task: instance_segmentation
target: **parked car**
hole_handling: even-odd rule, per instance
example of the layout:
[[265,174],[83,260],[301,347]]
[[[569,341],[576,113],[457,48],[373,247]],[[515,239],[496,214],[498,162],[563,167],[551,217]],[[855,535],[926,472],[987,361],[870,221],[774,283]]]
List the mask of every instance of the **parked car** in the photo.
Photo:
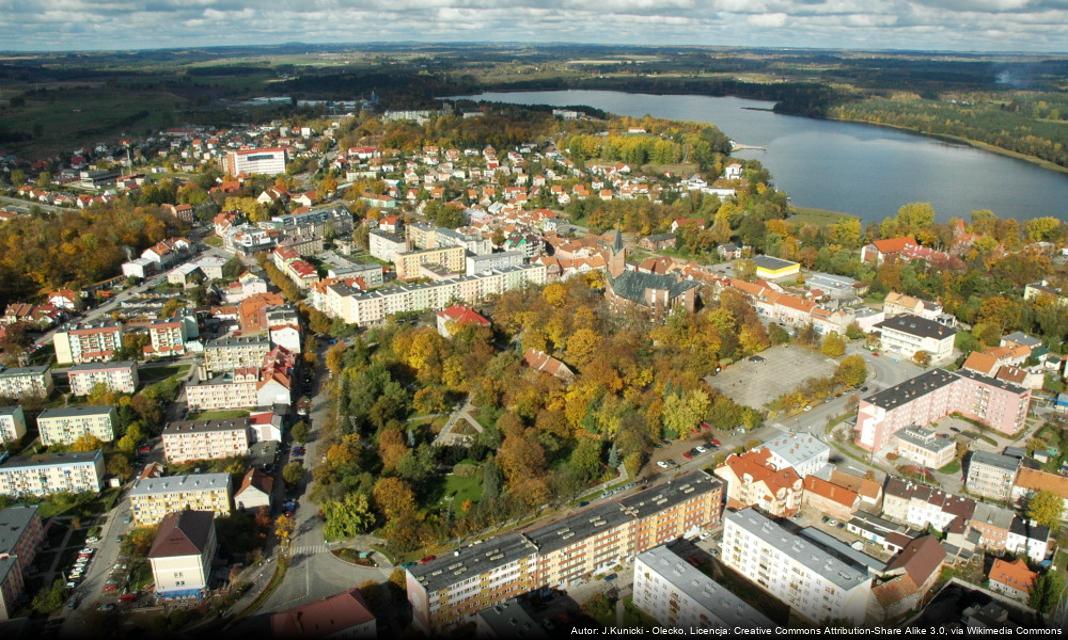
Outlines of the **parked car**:
[[707,452],[708,449],[703,446],[698,446],[694,447],[694,451],[698,454],[702,454]]
[[709,443],[713,446],[717,448],[722,446],[721,442],[716,438],[714,437],[710,439]]
[[694,455],[694,451],[692,449],[687,451],[682,454],[685,459],[689,460],[693,459]]
[[422,558],[419,562],[419,564],[426,564],[436,559],[436,555],[429,555]]
[[669,468],[670,465],[664,460],[662,460],[657,462],[657,466],[661,468],[665,469]]

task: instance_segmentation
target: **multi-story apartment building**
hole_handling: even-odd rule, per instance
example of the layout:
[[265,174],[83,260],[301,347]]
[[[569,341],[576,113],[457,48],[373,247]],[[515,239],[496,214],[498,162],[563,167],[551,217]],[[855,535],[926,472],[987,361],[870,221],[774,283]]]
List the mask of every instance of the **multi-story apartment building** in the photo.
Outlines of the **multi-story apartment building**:
[[912,359],[921,351],[928,354],[931,363],[942,364],[952,360],[956,329],[922,317],[909,314],[890,317],[874,326],[880,333],[880,346],[885,353],[905,358]]
[[76,493],[88,492],[99,493],[102,487],[104,472],[104,458],[102,449],[88,452],[47,453],[34,455],[13,457],[0,465],[0,495],[19,496],[27,495],[42,496],[61,492]]
[[56,359],[60,365],[107,361],[113,359],[122,346],[123,329],[120,324],[108,321],[101,321],[92,323],[74,324],[57,330],[53,335]]
[[145,351],[148,355],[157,356],[183,355],[186,351],[186,342],[188,338],[186,321],[182,318],[177,317],[169,319],[152,321],[148,326],[148,332],[150,340],[150,345],[146,346]]
[[725,513],[721,559],[726,565],[750,579],[763,589],[792,608],[795,612],[815,623],[831,620],[844,620],[855,625],[863,624],[871,598],[872,579],[867,568],[824,546],[813,538],[799,535],[753,508]]
[[284,348],[292,353],[301,353],[302,347],[302,335],[299,315],[294,307],[288,305],[266,309],[266,318],[270,343]]
[[287,154],[286,148],[270,148],[243,149],[227,152],[222,159],[222,170],[232,177],[241,174],[262,174],[271,175],[284,174],[286,170]]
[[408,242],[402,234],[390,232],[380,229],[370,230],[368,239],[369,247],[369,252],[372,257],[388,262],[393,262],[398,255],[405,253],[408,249]]
[[48,365],[13,368],[6,368],[0,367],[0,397],[17,399],[28,398],[44,398],[50,394],[54,386],[51,371]]
[[972,516],[975,510],[976,504],[973,500],[947,493],[929,486],[892,476],[887,479],[883,498],[883,516],[892,520],[904,523],[915,529],[925,530],[930,526],[939,531],[964,531],[967,522]]
[[781,470],[789,468],[795,470],[798,476],[804,477],[818,473],[828,465],[830,454],[830,446],[806,432],[784,434],[767,441],[761,447],[769,452],[768,462],[773,468]]
[[465,248],[454,246],[450,246],[397,254],[394,258],[395,271],[398,279],[406,280],[426,277],[421,267],[426,266],[440,267],[451,273],[461,273],[465,271]]
[[424,284],[400,286],[388,289],[363,292],[343,284],[328,285],[320,310],[328,316],[338,318],[348,323],[363,326],[379,323],[395,313],[430,310],[439,310],[458,302],[474,305],[491,295],[496,295],[531,284],[545,284],[546,268],[541,263],[517,268],[501,270],[476,276],[462,276]]
[[633,572],[633,601],[635,605],[665,627],[680,628],[773,628],[775,624],[728,589],[703,573],[666,546],[658,546],[637,556]]
[[182,510],[165,515],[161,522],[148,556],[154,579],[154,589],[158,595],[169,598],[198,596],[208,587],[213,560],[217,549],[217,542],[213,514],[209,511]]
[[478,255],[469,255],[465,257],[466,275],[475,275],[496,269],[514,268],[522,266],[526,260],[526,254],[522,251],[515,250],[495,253],[489,253]]
[[0,621],[8,620],[16,609],[25,587],[25,578],[38,549],[44,544],[44,532],[37,506],[14,506],[0,511]]
[[251,336],[225,336],[208,342],[204,349],[204,365],[210,373],[215,373],[245,367],[259,367],[270,350],[271,346],[269,338],[261,335]]
[[71,405],[73,406],[46,409],[37,416],[37,428],[43,445],[50,446],[57,444],[70,444],[84,435],[90,435],[103,442],[110,442],[115,438],[114,428],[117,418],[116,408],[112,406],[93,406]]
[[919,427],[909,427],[894,434],[894,440],[895,450],[898,455],[923,466],[935,469],[939,469],[953,461],[956,454],[956,442],[932,430]]
[[866,450],[878,450],[888,445],[893,435],[903,429],[913,426],[926,426],[952,413],[959,413],[1006,434],[1013,434],[1023,427],[1030,402],[1031,391],[1016,385],[963,370],[952,373],[936,367],[904,382],[861,399],[855,429],[855,443]]
[[620,500],[596,506],[549,525],[538,527],[525,533],[511,533],[458,549],[453,554],[407,569],[407,592],[416,625],[425,630],[438,630],[456,625],[481,610],[540,587],[564,587],[588,580],[596,572],[610,572],[611,568],[641,552],[718,522],[722,506],[722,483],[702,472],[691,472],[671,481]]
[[129,493],[131,513],[135,523],[139,526],[153,525],[160,522],[166,514],[187,509],[210,511],[219,516],[229,515],[231,511],[231,482],[230,475],[226,473],[206,473],[138,479]]
[[802,505],[803,483],[801,476],[791,467],[777,469],[769,463],[770,452],[763,447],[740,454],[730,454],[723,464],[715,469],[714,474],[723,479],[727,485],[727,507],[740,509],[751,506],[758,506],[763,510],[776,516],[787,517],[796,514]]
[[68,376],[71,392],[77,396],[88,396],[96,385],[104,385],[108,390],[119,393],[134,393],[139,383],[138,369],[135,361],[117,361],[106,363],[90,363],[75,365],[68,370]]
[[20,406],[8,406],[6,407],[0,407],[0,441],[5,443],[19,440],[26,432],[26,422],[23,410]]
[[296,355],[277,345],[263,357],[260,367],[244,366],[212,377],[202,368],[197,374],[197,380],[186,383],[185,387],[187,403],[192,410],[210,410],[228,408],[268,407],[275,405],[290,405],[293,397]]
[[162,432],[162,439],[166,461],[172,463],[181,463],[193,460],[205,460],[235,457],[247,454],[249,447],[249,418],[239,418],[227,420],[179,421],[167,423]]
[[966,488],[972,493],[983,497],[1006,501],[1011,499],[1012,489],[1020,464],[1020,460],[1010,456],[982,451],[974,451],[969,458],[966,480]]

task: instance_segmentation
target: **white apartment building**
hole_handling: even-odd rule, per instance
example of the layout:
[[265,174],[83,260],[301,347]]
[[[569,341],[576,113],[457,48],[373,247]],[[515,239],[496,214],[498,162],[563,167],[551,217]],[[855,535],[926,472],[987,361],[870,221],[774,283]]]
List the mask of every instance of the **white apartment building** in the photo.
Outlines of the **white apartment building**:
[[148,555],[153,574],[156,594],[168,598],[196,596],[208,587],[217,544],[213,515],[210,511],[182,510],[167,515],[162,521]]
[[893,439],[896,453],[901,456],[915,463],[934,469],[939,469],[953,461],[956,454],[956,442],[951,439],[931,430],[920,427],[910,427],[895,433]]
[[784,434],[766,442],[762,445],[769,453],[768,463],[777,470],[793,468],[801,478],[818,473],[829,464],[830,447],[810,434],[805,432]]
[[112,406],[74,406],[46,409],[40,413],[37,419],[37,428],[43,445],[48,446],[56,444],[70,444],[84,435],[90,435],[103,442],[109,442],[115,439],[114,426],[117,419],[116,409]]
[[61,365],[105,361],[111,360],[122,347],[123,330],[120,324],[108,321],[78,324],[61,328],[53,334],[53,341],[57,363]]
[[249,447],[249,418],[239,418],[228,420],[178,421],[167,423],[162,432],[162,439],[166,461],[172,463],[182,463],[194,460],[220,459],[247,455]]
[[17,399],[33,397],[38,398],[48,397],[54,387],[51,371],[48,365],[35,366],[14,368],[6,368],[0,367],[0,397]]
[[637,556],[633,571],[633,603],[665,627],[733,628],[737,626],[749,628],[755,627],[774,628],[774,623],[725,587],[703,573],[666,546],[658,546]]
[[99,493],[102,488],[104,472],[104,457],[101,449],[89,452],[50,453],[10,458],[0,466],[0,495],[19,496],[27,495],[42,496],[61,492],[78,493],[86,492]]
[[948,527],[962,528],[965,522],[974,514],[976,505],[973,500],[947,493],[929,486],[892,476],[886,480],[883,503],[883,516],[892,520],[906,524],[915,529],[924,530],[931,526],[940,531],[945,531]]
[[919,351],[926,352],[930,357],[930,363],[935,365],[947,363],[953,359],[953,352],[956,329],[919,316],[905,314],[891,317],[875,325],[880,334],[880,346],[885,353],[912,360]]
[[375,258],[392,263],[398,255],[405,253],[408,248],[407,240],[402,234],[392,233],[382,230],[376,229],[369,232],[369,253]]
[[137,364],[133,361],[120,361],[108,363],[91,363],[75,365],[68,370],[68,376],[71,392],[77,396],[88,396],[96,385],[101,384],[112,391],[120,393],[134,393],[139,383]]
[[848,562],[810,539],[797,535],[754,509],[750,508],[741,511],[725,513],[721,559],[730,567],[743,575],[808,619],[817,623],[832,619],[844,620],[857,625],[863,624],[871,596],[872,579],[865,567]]
[[302,339],[299,317],[295,309],[287,305],[268,309],[266,315],[270,343],[284,348],[291,353],[300,353],[302,349]]
[[184,354],[186,350],[187,333],[185,320],[181,318],[174,318],[167,320],[161,320],[153,322],[148,326],[150,345],[145,351],[150,355],[157,356],[180,355]]
[[137,481],[129,494],[132,516],[137,526],[145,526],[159,523],[168,513],[187,509],[211,511],[218,516],[230,515],[231,509],[231,482],[230,475],[226,473],[206,473],[154,478],[143,478]]
[[257,398],[257,384],[259,380],[259,369],[246,367],[239,370],[218,375],[211,378],[188,382],[185,386],[186,398],[190,410],[201,411],[223,409],[243,408],[259,406]]
[[271,349],[270,341],[266,336],[226,336],[208,342],[204,349],[204,364],[208,371],[214,373],[244,367],[260,367],[264,358]]
[[23,410],[20,406],[8,406],[6,407],[0,407],[0,442],[11,442],[19,440],[26,432],[26,422]]
[[229,176],[236,176],[243,173],[251,175],[256,174],[276,175],[286,173],[287,151],[283,148],[270,148],[244,149],[228,152],[222,160],[222,168]]

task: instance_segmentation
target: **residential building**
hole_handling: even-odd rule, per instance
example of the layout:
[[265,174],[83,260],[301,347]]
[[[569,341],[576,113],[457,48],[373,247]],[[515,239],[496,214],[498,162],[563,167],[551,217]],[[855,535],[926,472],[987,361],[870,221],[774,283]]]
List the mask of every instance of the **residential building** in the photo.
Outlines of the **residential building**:
[[846,524],[846,530],[869,542],[879,546],[888,553],[899,553],[914,537],[907,526],[889,521],[866,511],[857,511]]
[[966,479],[966,488],[972,493],[983,497],[1006,501],[1011,499],[1012,490],[1017,472],[1020,466],[1020,460],[1011,456],[983,451],[975,451],[970,454]]
[[610,275],[606,282],[605,298],[611,308],[618,311],[634,308],[651,313],[654,317],[662,318],[678,307],[691,314],[695,310],[699,281],[684,279],[676,275],[665,275],[626,270],[617,275]]
[[469,255],[465,256],[466,275],[473,275],[499,269],[519,267],[525,263],[526,255],[524,251],[515,250],[493,253],[487,253],[479,255]]
[[287,152],[284,148],[269,148],[243,149],[227,152],[222,159],[222,170],[229,176],[262,174],[271,175],[283,174],[286,172]]
[[884,353],[914,360],[920,352],[928,354],[930,364],[943,364],[952,360],[956,329],[922,317],[911,315],[900,315],[890,317],[874,326],[880,333],[880,347]]
[[374,229],[369,232],[369,252],[371,256],[377,259],[393,263],[398,256],[408,251],[408,244],[406,239],[403,234],[388,232],[381,229]]
[[104,458],[102,450],[79,452],[47,453],[10,458],[0,465],[0,494],[17,497],[27,495],[42,496],[65,492],[70,493],[92,492],[99,493],[103,486],[104,466]]
[[737,509],[756,506],[768,513],[782,517],[788,517],[797,513],[801,506],[803,488],[802,479],[793,468],[777,469],[769,463],[770,453],[767,449],[759,448],[740,454],[730,454],[722,465],[714,470],[715,475],[723,479],[727,485],[727,508]]
[[796,533],[754,509],[725,513],[721,559],[727,566],[747,577],[764,590],[788,605],[798,614],[816,623],[834,619],[857,625],[864,622],[871,594],[872,579],[867,568],[809,538]]
[[209,587],[212,563],[217,549],[217,544],[213,513],[209,511],[182,510],[167,514],[161,521],[153,543],[148,554],[148,559],[152,569],[156,595],[167,599],[199,596]]
[[241,485],[234,495],[234,502],[237,509],[244,510],[253,510],[262,507],[271,508],[274,485],[274,478],[258,469],[252,468],[244,476]]
[[976,504],[973,500],[947,493],[929,486],[892,476],[887,478],[883,502],[883,517],[907,524],[914,529],[925,530],[929,527],[942,531],[955,529],[964,530],[967,521],[973,516]]
[[1034,563],[1040,563],[1045,559],[1049,551],[1050,529],[1022,516],[1016,516],[1010,526],[1009,532],[1006,538],[1005,550],[1010,553],[1018,555],[1026,555],[1029,560]]
[[45,409],[37,417],[37,427],[42,444],[46,446],[57,444],[71,444],[84,435],[89,435],[103,442],[111,442],[115,438],[114,428],[118,417],[115,406],[100,406],[70,405],[72,406]]
[[225,336],[212,340],[205,345],[204,352],[204,365],[210,373],[214,373],[246,367],[257,367],[262,363],[264,358],[271,349],[271,344],[269,338],[265,336],[251,335],[253,336]]
[[302,350],[302,334],[299,316],[295,308],[289,305],[286,305],[267,309],[266,314],[269,340],[272,345],[280,346],[292,353],[299,354]]
[[490,327],[490,321],[469,307],[458,305],[452,305],[436,313],[436,322],[439,335],[445,338],[450,338],[455,331],[466,325],[472,325],[484,327]]
[[812,513],[823,514],[847,523],[852,517],[853,513],[859,509],[860,503],[859,494],[845,487],[838,485],[814,475],[804,477],[803,484],[804,490],[802,504],[806,509],[810,509]]
[[0,511],[0,622],[8,620],[16,610],[25,587],[25,581],[31,564],[38,550],[44,543],[44,532],[38,512],[38,506],[11,506]]
[[26,421],[23,409],[19,406],[7,406],[5,407],[0,407],[0,442],[6,443],[20,440],[26,432]]
[[756,268],[755,276],[763,280],[774,281],[798,276],[800,273],[800,264],[796,262],[780,258],[764,255],[759,255],[752,258]]
[[57,363],[61,365],[108,361],[114,358],[116,353],[122,349],[123,330],[120,324],[108,321],[101,321],[92,323],[74,324],[57,330],[53,335],[53,341]]
[[670,628],[715,628],[732,629],[736,627],[751,628],[758,627],[773,628],[775,624],[728,589],[700,571],[666,546],[658,546],[637,556],[635,561],[632,591],[634,604],[659,623]]
[[941,570],[946,558],[946,552],[939,540],[933,535],[924,535],[911,540],[888,564],[881,577],[890,579],[875,586],[871,591],[878,606],[877,613],[874,618],[884,620],[896,619],[917,608],[923,603],[926,595],[937,582],[941,574]]
[[1012,434],[1023,428],[1030,402],[1030,390],[1008,383],[963,370],[952,373],[936,367],[899,384],[863,398],[859,404],[855,429],[855,443],[866,450],[879,450],[888,445],[892,436],[900,430],[914,426],[927,426],[952,413],[958,413],[975,420],[1003,433]]
[[1022,505],[1032,495],[1041,491],[1049,491],[1061,497],[1064,502],[1061,514],[1062,521],[1068,521],[1068,477],[1058,474],[1030,468],[1025,465],[1019,469],[1013,488],[1012,497],[1015,503]]
[[218,516],[228,516],[231,511],[231,482],[229,473],[205,473],[178,476],[150,477],[137,480],[129,493],[131,514],[137,526],[147,526],[159,523],[168,513],[190,509],[211,512]]
[[835,468],[830,475],[831,482],[849,489],[857,493],[861,501],[861,507],[873,507],[878,504],[882,497],[883,492],[881,483],[871,478],[860,476]]
[[162,440],[165,458],[169,463],[176,464],[197,460],[222,459],[243,456],[249,452],[249,418],[236,418],[235,419],[194,421],[188,420],[170,422],[162,429]]
[[480,640],[550,640],[548,629],[533,618],[516,599],[511,599],[501,603],[484,609],[475,616],[475,636]]
[[883,304],[883,312],[887,318],[902,315],[914,315],[932,321],[937,321],[943,314],[943,308],[941,304],[928,301],[892,291],[886,295]]
[[469,545],[448,555],[407,569],[407,591],[415,625],[424,630],[440,630],[454,626],[482,610],[541,587],[565,588],[588,580],[596,572],[610,572],[612,567],[648,549],[700,530],[719,521],[722,501],[722,483],[697,470],[619,500],[600,504],[553,523],[522,533],[511,533]]
[[397,279],[402,280],[408,280],[427,277],[424,266],[433,266],[440,267],[449,274],[465,273],[465,248],[457,246],[449,246],[396,254],[393,261]]
[[990,590],[1027,603],[1038,574],[1030,570],[1025,560],[1020,559],[1010,562],[999,558],[995,558],[988,575],[989,585]]
[[978,546],[999,553],[1005,550],[1009,532],[1016,515],[1013,510],[983,502],[977,502],[974,512],[969,522],[969,526],[979,534]]
[[1068,295],[1062,289],[1052,286],[1048,280],[1044,279],[1038,282],[1027,284],[1024,290],[1024,300],[1029,301],[1045,297],[1052,299],[1060,306],[1068,306]]
[[805,431],[797,433],[787,433],[767,441],[761,446],[768,451],[769,455],[768,461],[771,466],[780,470],[788,468],[794,469],[800,477],[819,473],[828,465],[831,447]]
[[919,427],[909,427],[895,433],[893,443],[895,447],[895,452],[900,456],[916,464],[933,469],[939,469],[951,463],[956,458],[956,445],[955,441],[930,429]]
[[5,368],[0,365],[0,397],[13,399],[36,398],[46,398],[51,392],[53,388],[53,379],[49,365],[34,366],[14,368]]
[[138,369],[135,360],[104,363],[91,363],[75,365],[68,369],[68,378],[71,391],[75,396],[88,396],[96,385],[102,385],[109,390],[114,392],[131,394],[135,392],[139,382]]
[[[160,357],[186,354],[187,328],[187,319],[180,317],[175,317],[170,319],[153,321],[148,326],[148,332],[151,344],[145,346],[145,354]],[[195,320],[190,319],[195,327]]]
[[862,262],[872,263],[877,267],[882,265],[885,261],[897,259],[909,261],[920,260],[938,268],[955,268],[961,264],[959,260],[943,252],[919,245],[913,237],[908,236],[877,240],[862,247],[861,254]]
[[368,607],[359,589],[353,589],[343,593],[270,615],[271,634],[276,638],[304,638],[311,640],[325,638],[351,640],[375,640],[378,636],[375,617]]

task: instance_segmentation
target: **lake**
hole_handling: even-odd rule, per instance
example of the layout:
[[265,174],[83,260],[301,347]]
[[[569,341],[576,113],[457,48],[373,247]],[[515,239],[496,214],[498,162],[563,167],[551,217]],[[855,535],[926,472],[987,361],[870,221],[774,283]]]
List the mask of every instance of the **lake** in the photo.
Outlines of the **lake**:
[[737,143],[767,148],[734,152],[736,157],[758,159],[768,168],[777,187],[787,192],[795,205],[847,212],[873,222],[894,214],[902,204],[914,201],[932,201],[942,221],[954,216],[966,217],[974,209],[991,209],[1002,217],[1030,218],[1050,215],[1068,220],[1068,176],[1026,162],[967,146],[881,127],[784,115],[771,112],[774,103],[730,97],[633,94],[619,92],[577,90],[573,91],[489,92],[468,98],[520,104],[586,105],[616,114],[640,117],[648,114],[660,118],[706,122],[716,125]]

